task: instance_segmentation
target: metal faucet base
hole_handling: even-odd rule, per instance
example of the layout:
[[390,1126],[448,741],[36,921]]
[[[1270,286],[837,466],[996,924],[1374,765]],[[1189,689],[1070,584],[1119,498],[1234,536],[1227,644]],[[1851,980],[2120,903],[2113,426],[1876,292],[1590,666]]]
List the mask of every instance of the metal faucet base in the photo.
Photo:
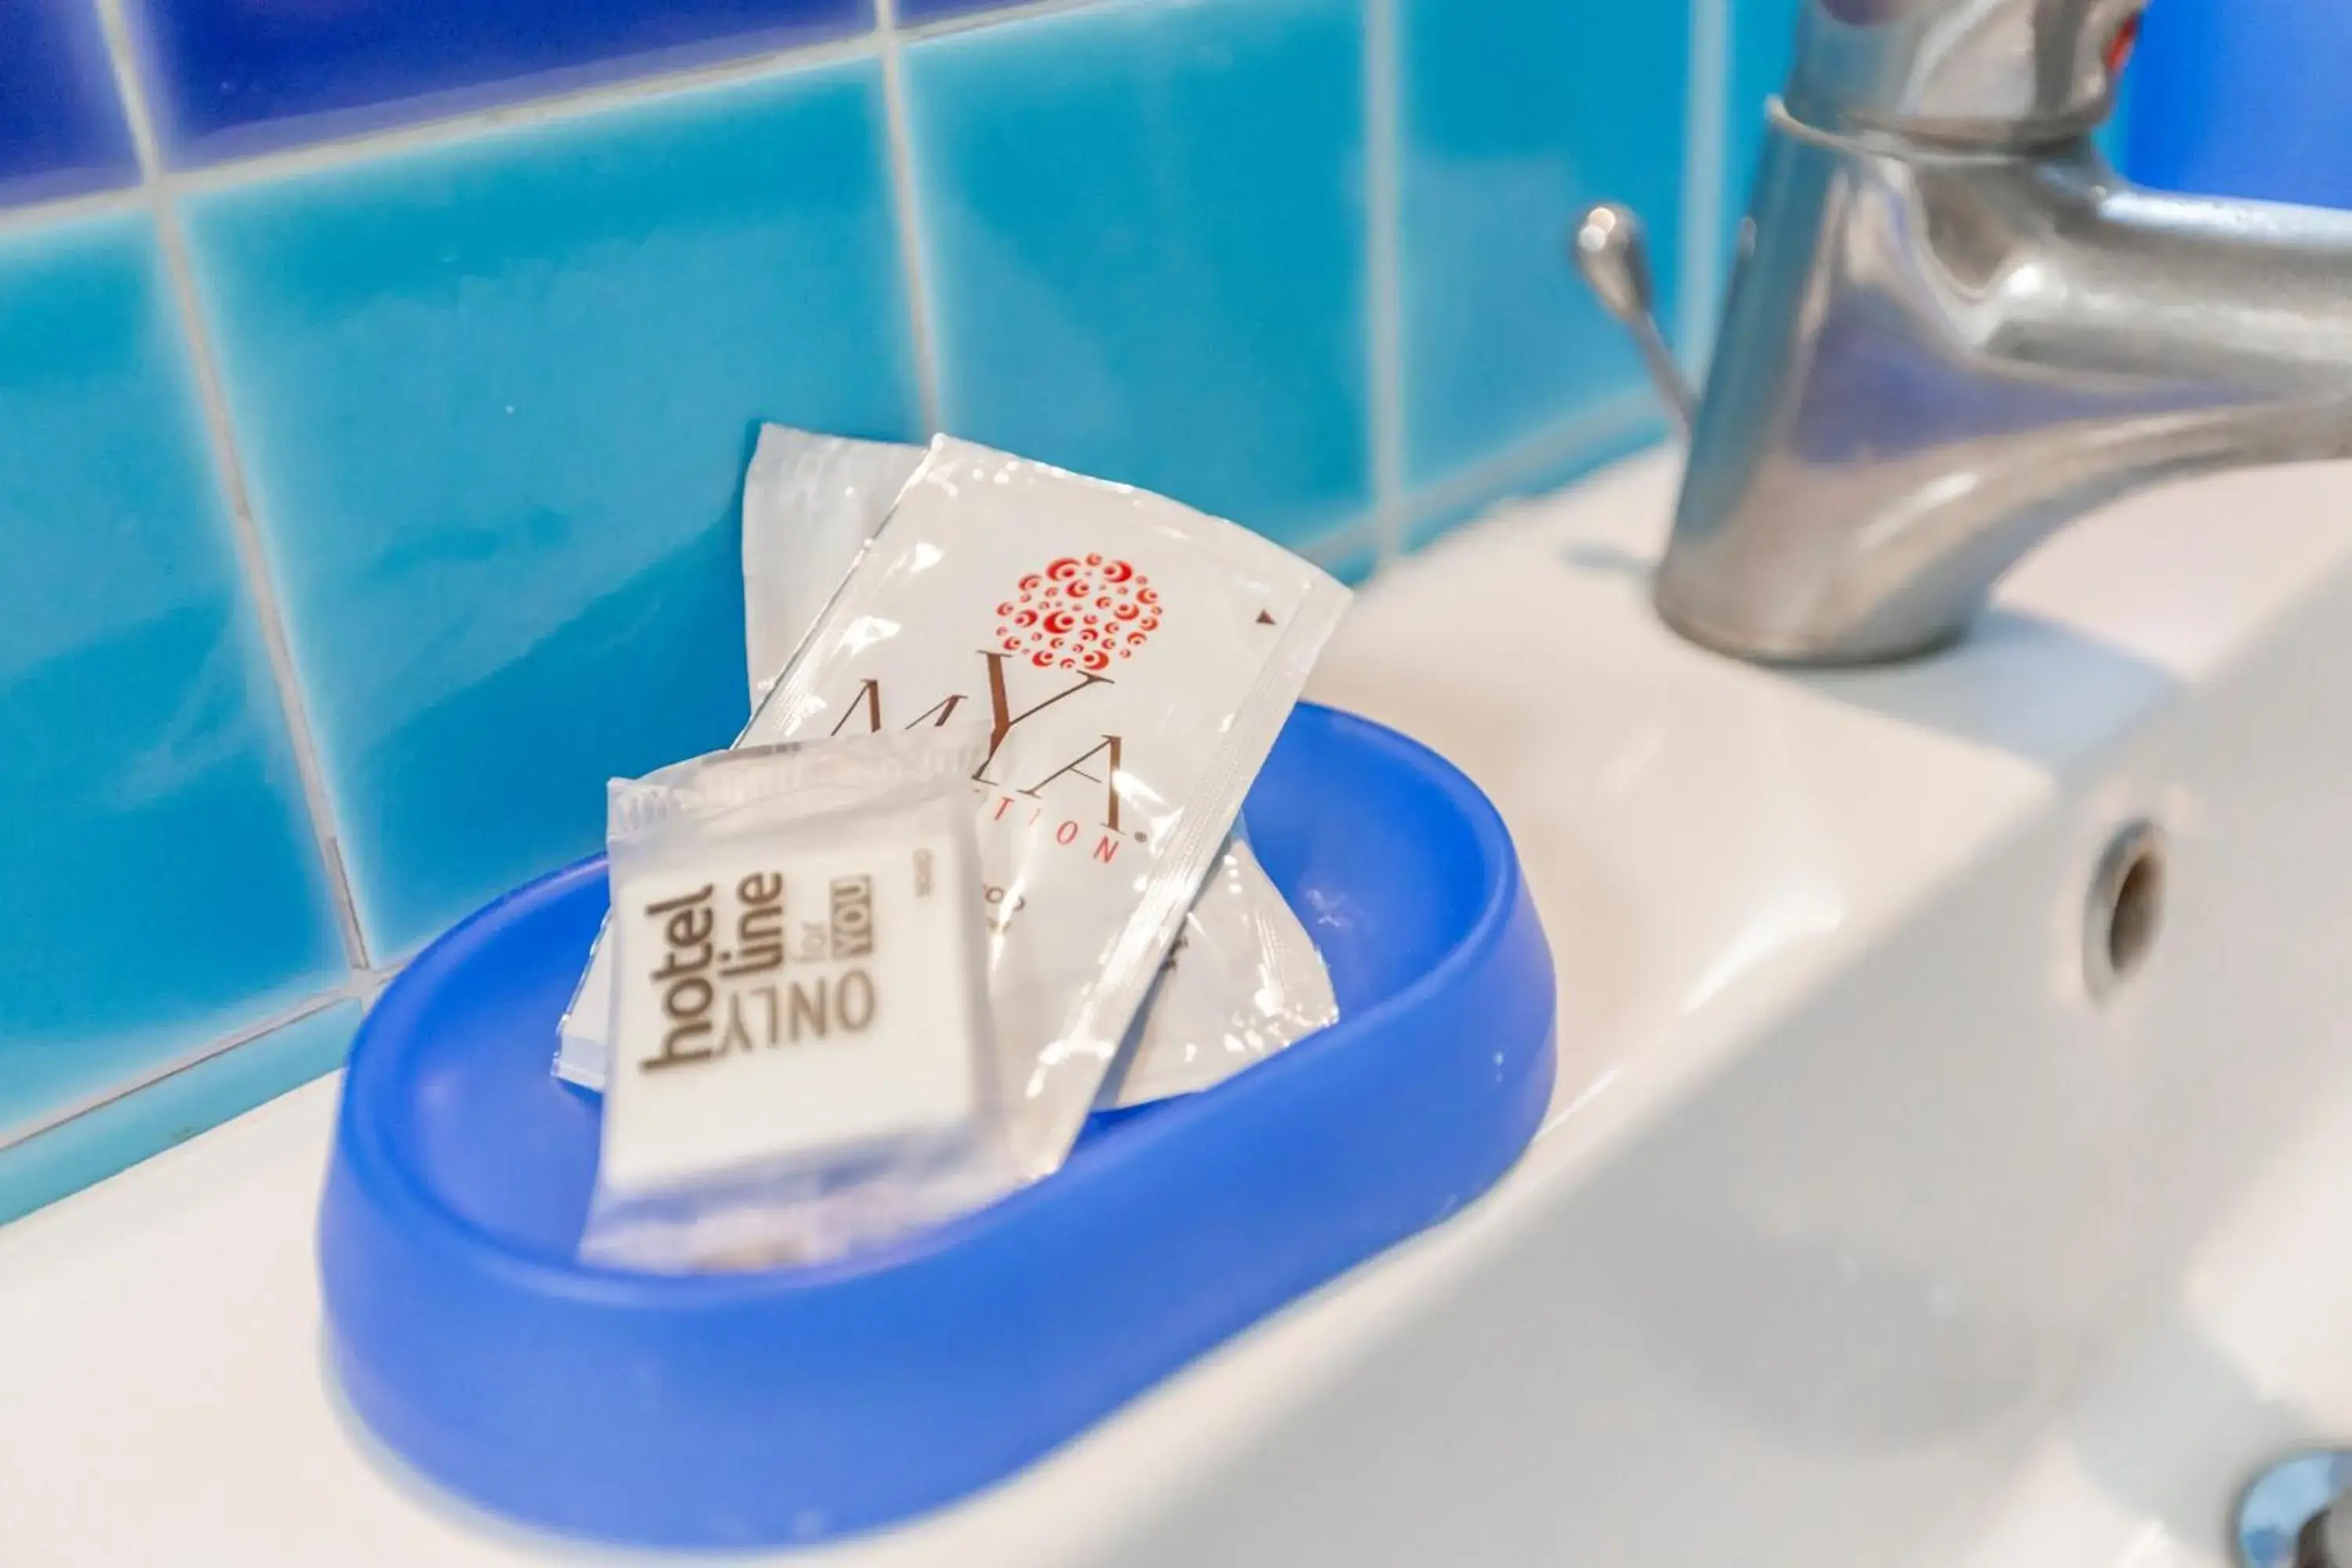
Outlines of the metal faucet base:
[[1669,584],[1661,575],[1653,588],[1652,603],[1662,622],[1685,640],[1713,652],[1764,667],[1790,669],[1832,669],[1877,668],[1915,662],[1943,654],[1967,639],[1971,628],[1969,622],[1948,626],[1899,642],[1778,640],[1770,637],[1732,632],[1711,624],[1702,616],[1687,613],[1679,605]]
[[[1668,625],[1705,647],[1762,664],[1867,665],[1925,658],[1964,637],[2003,574],[2050,532],[2104,502],[2189,475],[2260,464],[2352,457],[2352,214],[2144,192],[2119,177],[2083,132],[2107,111],[2143,0],[1806,0],[1786,100],[1775,101],[1730,299],[1691,437],[1689,463],[1655,596]],[[1652,345],[1643,294],[1622,263],[1638,231],[1612,209],[1597,209],[1579,255],[1606,302]]]

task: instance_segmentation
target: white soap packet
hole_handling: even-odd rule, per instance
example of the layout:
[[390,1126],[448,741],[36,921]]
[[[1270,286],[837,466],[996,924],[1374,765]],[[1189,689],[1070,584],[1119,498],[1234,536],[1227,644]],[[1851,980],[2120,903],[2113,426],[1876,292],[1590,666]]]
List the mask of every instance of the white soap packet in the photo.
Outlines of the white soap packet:
[[946,730],[738,749],[611,784],[607,820],[614,908],[607,937],[614,986],[614,1070],[605,1090],[597,1181],[581,1250],[585,1261],[641,1270],[689,1271],[813,1260],[987,1203],[1017,1181],[1004,1136],[1002,1085],[1028,1068],[999,1061],[987,995],[969,773],[987,750],[984,728],[961,724]]
[[[1100,1109],[1120,1109],[1207,1088],[1337,1020],[1339,1009],[1327,968],[1300,921],[1244,845],[1227,845],[1218,858],[1103,1092]],[[747,475],[742,513],[747,668],[755,710],[803,642],[927,455],[921,447],[819,435],[785,426],[764,426]],[[557,1077],[593,1090],[605,1079],[611,976],[600,949],[562,1023]]]
[[[1101,1096],[1100,1109],[1122,1109],[1204,1089],[1337,1020],[1338,1007],[1327,967],[1302,923],[1244,842],[1224,846]],[[924,459],[923,447],[825,436],[772,424],[763,428],[747,475],[742,520],[747,661],[752,707],[760,705]]]
[[929,728],[976,716],[989,727],[988,753],[975,771],[992,1007],[1005,1058],[1032,1064],[1006,1098],[1007,1136],[1025,1176],[1056,1169],[1080,1129],[1313,664],[1351,597],[1335,579],[1261,536],[1167,499],[940,437],[747,730],[750,743]]

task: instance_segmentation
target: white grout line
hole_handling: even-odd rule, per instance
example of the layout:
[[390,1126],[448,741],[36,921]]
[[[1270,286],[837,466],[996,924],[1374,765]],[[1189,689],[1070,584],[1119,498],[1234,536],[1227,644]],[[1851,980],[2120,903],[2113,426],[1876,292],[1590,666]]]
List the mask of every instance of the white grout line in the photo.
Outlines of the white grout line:
[[925,436],[940,431],[940,362],[933,330],[926,251],[914,174],[913,144],[895,0],[875,0],[877,35],[880,37],[888,163],[892,203],[916,372],[919,416]]
[[1407,510],[1407,524],[1415,526],[1489,498],[1497,499],[1517,482],[1576,459],[1580,454],[1597,452],[1640,431],[1644,426],[1663,422],[1664,416],[1655,393],[1645,381],[1529,437],[1412,497]]
[[917,42],[935,37],[991,28],[1002,24],[1054,16],[1111,3],[1115,0],[1024,0],[1019,4],[989,5],[896,28],[901,41]]
[[383,993],[400,974],[406,966],[404,963],[356,973],[352,981],[354,994],[364,1009],[372,1010]]
[[0,210],[0,237],[24,230],[66,225],[82,220],[145,211],[147,200],[139,187],[134,187],[62,197]]
[[1364,516],[1315,540],[1299,548],[1297,553],[1317,565],[1330,571],[1354,563],[1370,552],[1377,563],[1384,521],[1377,514]]
[[154,128],[124,9],[125,0],[97,0],[109,51],[157,230],[176,313],[186,340],[216,467],[229,510],[236,555],[262,639],[292,749],[317,852],[329,885],[346,963],[354,972],[366,969],[369,962],[347,868],[336,831],[315,737],[296,675],[284,621],[234,437],[215,353],[196,297],[184,231],[160,171]]
[[1682,213],[1681,285],[1677,316],[1680,359],[1694,385],[1703,382],[1725,284],[1723,258],[1727,242],[1726,205],[1730,79],[1730,0],[1689,0],[1689,59],[1687,68]]
[[346,1003],[357,1002],[364,1014],[372,1009],[385,989],[406,965],[395,964],[385,967],[350,971],[341,983],[309,994],[289,1006],[159,1065],[135,1079],[112,1084],[67,1106],[52,1110],[39,1120],[0,1133],[0,1155],[77,1119],[143,1091],[198,1066]]
[[286,1027],[297,1025],[351,1001],[371,1002],[373,992],[362,990],[363,973],[354,973],[341,984],[307,995],[291,1005],[158,1066],[134,1080],[112,1084],[83,1099],[50,1111],[36,1121],[0,1133],[0,1155],[29,1143],[75,1120],[120,1102]]
[[1401,174],[1402,64],[1397,37],[1396,0],[1364,0],[1364,108],[1367,272],[1370,384],[1370,435],[1373,467],[1377,561],[1383,565],[1400,554],[1405,532],[1404,491],[1405,406],[1402,321]]

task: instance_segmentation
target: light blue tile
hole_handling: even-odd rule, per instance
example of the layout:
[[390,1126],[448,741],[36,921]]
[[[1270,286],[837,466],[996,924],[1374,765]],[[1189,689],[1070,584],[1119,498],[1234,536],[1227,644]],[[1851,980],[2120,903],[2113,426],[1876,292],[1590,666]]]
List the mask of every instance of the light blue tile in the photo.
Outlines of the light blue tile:
[[1624,333],[1601,312],[1567,261],[1565,247],[1576,216],[1592,201],[1615,198],[1636,208],[1650,230],[1663,321],[1677,319],[1689,6],[1623,0],[1400,0],[1406,468],[1411,488],[1433,486],[1639,381],[1643,372]]
[[1731,9],[1728,102],[1727,112],[1727,153],[1723,189],[1727,205],[1724,216],[1726,251],[1731,251],[1740,220],[1745,216],[1766,133],[1766,104],[1783,89],[1791,63],[1801,0],[1720,0]]
[[341,1065],[361,1015],[357,1004],[343,1002],[201,1061],[0,1152],[0,1224],[5,1223],[260,1105]]
[[245,595],[156,243],[144,218],[121,217],[35,232],[0,245],[0,1135],[144,1071],[342,973],[343,963],[276,694]]
[[1123,2],[950,36],[910,49],[907,66],[947,425],[961,434],[1063,465],[1160,490],[1297,544],[1362,513],[1370,503],[1361,40],[1357,0],[1204,0],[1177,5]]
[[406,950],[491,895],[601,843],[604,782],[728,743],[744,718],[738,494],[758,421],[767,418],[877,437],[919,435],[905,302],[887,192],[877,68],[859,61],[202,196],[190,208],[196,259],[262,525],[272,550],[366,929],[379,953]]
[[1505,499],[1542,496],[1559,490],[1620,459],[1654,445],[1667,433],[1664,413],[1643,383],[1528,443],[1521,457],[1497,459],[1487,471],[1468,474],[1425,504],[1409,520],[1402,542],[1407,550],[1419,549],[1463,524],[1474,521]]
[[1360,544],[1320,555],[1320,563],[1332,576],[1350,587],[1360,587],[1376,574],[1380,563],[1378,543],[1367,541]]

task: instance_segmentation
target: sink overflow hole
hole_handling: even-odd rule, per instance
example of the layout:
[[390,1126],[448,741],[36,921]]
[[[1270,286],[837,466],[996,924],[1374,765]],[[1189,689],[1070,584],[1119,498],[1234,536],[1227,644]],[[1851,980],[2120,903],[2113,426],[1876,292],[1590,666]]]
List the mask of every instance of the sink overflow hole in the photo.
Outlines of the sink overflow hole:
[[2100,859],[2091,885],[2085,911],[2084,965],[2089,992],[2094,1000],[2103,1000],[2143,969],[2160,931],[2166,890],[2167,852],[2163,833],[2153,823],[2139,820],[2119,830]]

